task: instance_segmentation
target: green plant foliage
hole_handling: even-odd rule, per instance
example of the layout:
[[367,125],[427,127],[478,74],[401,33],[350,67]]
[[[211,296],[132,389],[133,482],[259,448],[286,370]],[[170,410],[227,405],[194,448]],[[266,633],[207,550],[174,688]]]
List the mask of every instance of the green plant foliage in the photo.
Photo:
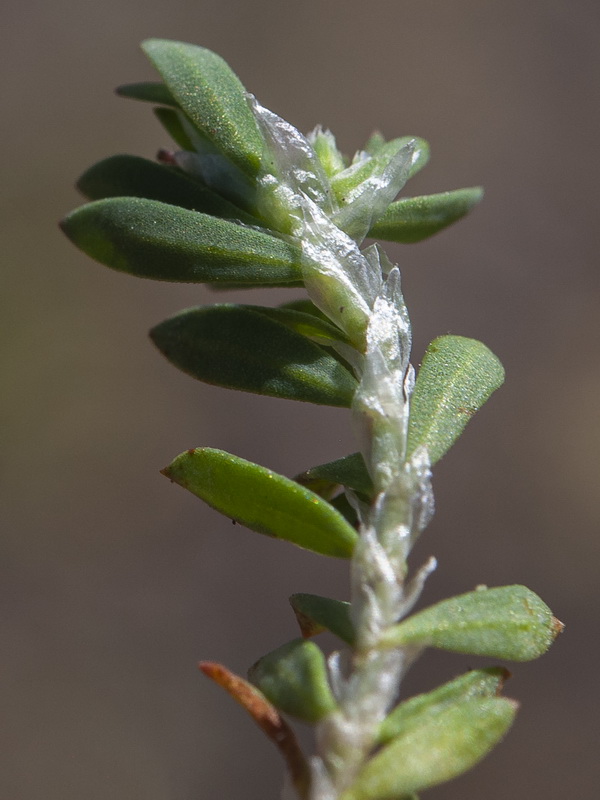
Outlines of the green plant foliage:
[[143,45],[144,51],[160,74],[169,90],[179,105],[202,134],[218,148],[224,155],[245,172],[253,176],[257,174],[260,168],[263,150],[263,141],[247,101],[244,87],[223,59],[207,49],[178,42],[150,38]]
[[368,497],[373,493],[373,485],[361,453],[354,453],[347,456],[328,463],[313,467],[297,476],[296,480],[320,494],[328,495],[339,486],[344,486]]
[[384,634],[381,642],[382,646],[392,647],[406,645],[432,646],[441,649],[474,655],[486,656],[516,661],[526,661],[534,659],[544,654],[563,627],[554,617],[551,611],[535,593],[523,586],[515,585],[492,588],[482,588],[441,602],[410,617]]
[[[84,172],[77,186],[91,202],[68,215],[60,225],[74,244],[100,263],[131,275],[165,281],[205,283],[214,289],[277,287],[305,289],[304,295],[274,307],[226,304],[189,308],[153,327],[151,340],[172,364],[200,381],[227,388],[351,410],[362,451],[310,468],[292,480],[220,449],[196,448],[183,453],[161,472],[234,522],[320,555],[351,560],[350,602],[303,592],[289,598],[303,637],[263,657],[250,670],[250,684],[217,662],[203,661],[199,668],[242,706],[282,754],[290,779],[284,794],[297,800],[418,800],[416,793],[455,777],[476,764],[501,739],[515,717],[516,703],[498,696],[508,672],[502,668],[475,669],[428,692],[393,704],[407,670],[425,647],[523,662],[543,654],[562,627],[542,600],[524,586],[484,587],[411,614],[436,560],[409,576],[408,554],[434,513],[430,468],[445,454],[472,416],[503,382],[504,370],[495,355],[480,341],[444,335],[430,343],[414,383],[410,359],[411,327],[398,270],[378,245],[362,247],[366,235],[409,244],[433,235],[468,213],[483,196],[478,187],[396,200],[406,181],[429,161],[429,145],[421,138],[404,136],[388,141],[376,132],[350,162],[338,149],[333,133],[318,126],[306,136],[254,100],[222,58],[203,47],[152,38],[142,46],[163,81],[128,84],[117,89],[121,96],[153,103],[156,117],[180,150],[160,150],[156,163],[130,154],[108,157]],[[315,725],[316,754],[308,760],[283,713]],[[310,636],[329,631],[342,641],[327,660]]]
[[350,406],[356,385],[355,379],[340,363],[307,337],[252,307],[225,304],[186,310],[161,323],[150,332],[153,341],[165,356],[180,369],[205,382],[225,387],[278,397],[336,406]]
[[310,300],[306,298],[302,298],[296,300],[290,301],[279,306],[281,308],[298,311],[315,316],[324,321],[329,323],[329,320],[325,314]]
[[184,118],[183,113],[177,109],[162,107],[156,107],[154,111],[155,116],[174,141],[183,150],[190,151],[194,151],[194,143],[185,128],[183,120]]
[[163,83],[157,82],[139,82],[137,83],[127,84],[117,87],[116,92],[121,97],[138,100],[151,103],[175,108],[179,107],[177,102],[169,90]]
[[118,197],[95,201],[72,212],[61,223],[62,229],[75,244],[92,258],[109,267],[140,277],[179,282],[234,282],[257,285],[289,284],[297,281],[301,276],[299,248],[268,234],[205,214],[143,198]]
[[298,593],[290,596],[290,603],[295,614],[303,636],[309,637],[327,630],[336,635],[341,639],[349,644],[353,644],[355,639],[355,632],[349,614],[350,604],[345,602],[315,595],[303,593]]
[[255,531],[293,543],[303,548],[328,556],[347,558],[351,556],[357,537],[356,532],[335,509],[321,498],[294,482],[265,468],[220,450],[208,448],[199,448],[182,453],[162,472],[170,479],[188,490],[225,515]]
[[474,669],[439,687],[432,691],[412,697],[399,704],[383,722],[380,729],[378,739],[379,744],[386,744],[425,719],[434,721],[437,715],[449,707],[471,699],[498,696],[509,674],[506,669],[497,668]]
[[319,125],[311,139],[311,143],[318,158],[327,176],[332,177],[346,168],[346,161],[336,146],[335,138],[331,132],[332,131],[324,130]]
[[320,649],[313,642],[297,639],[280,647],[262,658],[251,667],[248,673],[249,679],[278,710],[312,724],[316,723],[324,716],[335,710],[336,704],[330,689],[327,677],[327,670],[324,657]]
[[337,173],[331,180],[331,185],[336,198],[340,204],[344,205],[351,201],[357,191],[364,182],[381,174],[401,149],[412,143],[414,147],[414,153],[411,166],[407,177],[411,177],[426,164],[429,158],[429,146],[426,141],[417,137],[401,137],[383,144],[368,158],[360,158],[345,170]]
[[312,314],[291,308],[281,307],[271,308],[259,306],[246,306],[253,310],[288,327],[292,330],[322,345],[330,346],[338,342],[348,343],[347,337],[345,333],[327,321]]
[[465,216],[483,198],[483,191],[479,186],[431,195],[400,199],[392,203],[383,215],[369,231],[369,237],[377,238],[400,243],[415,243],[429,237]]
[[98,200],[120,197],[135,197],[158,201],[183,208],[226,219],[237,220],[250,224],[257,224],[257,220],[218,194],[174,167],[166,166],[140,157],[128,155],[116,155],[103,160],[92,166],[82,175],[77,184],[77,188],[90,200]]
[[425,714],[408,723],[402,732],[371,759],[359,775],[353,786],[342,794],[340,800],[395,800],[410,793],[430,788],[453,778],[474,766],[502,739],[513,721],[518,706],[515,701],[496,697],[480,697],[451,703],[434,714]]
[[411,402],[411,413],[409,422],[408,453],[412,453],[419,446],[426,447],[432,466],[444,455],[462,432],[467,423],[489,397],[504,382],[504,371],[500,362],[488,348],[480,342],[460,336],[440,336],[429,345],[418,373],[415,387]]

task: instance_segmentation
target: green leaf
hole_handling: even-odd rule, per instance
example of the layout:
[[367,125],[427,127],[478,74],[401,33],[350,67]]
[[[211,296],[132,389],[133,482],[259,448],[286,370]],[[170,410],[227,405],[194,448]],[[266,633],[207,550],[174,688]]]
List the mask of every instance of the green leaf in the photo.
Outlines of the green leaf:
[[66,235],[85,253],[109,267],[141,277],[180,282],[236,282],[250,284],[284,285],[301,279],[300,249],[268,234],[227,221],[160,202],[141,198],[110,198],[85,205],[68,215],[61,224]]
[[484,588],[445,600],[414,615],[385,632],[379,644],[384,647],[393,647],[409,645],[431,646],[448,651],[520,661],[532,660],[544,654],[563,627],[539,597],[524,586],[514,585],[488,589]]
[[423,446],[427,448],[431,464],[435,464],[448,450],[461,433],[469,420],[504,380],[504,371],[499,359],[480,341],[457,336],[441,336],[433,341],[428,347],[418,374],[411,402],[408,437],[408,456],[418,447]]
[[199,448],[182,453],[162,472],[169,478],[205,501],[208,505],[257,532],[287,541],[309,550],[328,556],[347,558],[351,556],[358,535],[336,510],[316,495],[292,481],[265,468],[225,452],[209,448]]
[[386,141],[382,134],[378,131],[374,131],[370,137],[365,145],[364,150],[370,155],[377,155],[386,143]]
[[177,102],[169,90],[163,83],[157,82],[137,82],[139,83],[128,84],[117,87],[116,92],[121,97],[143,101],[175,108],[179,107]]
[[320,344],[331,345],[336,342],[349,342],[346,334],[331,323],[312,314],[281,306],[275,308],[256,306],[246,306],[263,315]]
[[354,162],[351,166],[331,178],[331,187],[339,203],[344,206],[353,196],[362,183],[375,175],[382,173],[394,156],[404,147],[412,141],[415,147],[412,166],[409,172],[409,177],[411,177],[426,164],[429,157],[429,146],[426,141],[417,137],[400,137],[381,145],[371,157]]
[[180,42],[155,39],[150,39],[143,43],[143,50],[160,74],[178,104],[202,134],[215,144],[218,149],[247,174],[255,176],[260,169],[263,150],[263,141],[247,101],[244,86],[222,58],[209,50]]
[[359,520],[358,515],[355,509],[349,501],[345,493],[342,492],[332,499],[329,499],[328,502],[341,513],[348,523],[356,529],[359,527]]
[[299,593],[290,596],[290,603],[295,614],[302,634],[305,638],[313,636],[326,630],[331,632],[350,645],[355,642],[355,632],[350,617],[350,603],[333,599],[305,593]]
[[331,324],[329,319],[312,301],[307,298],[301,298],[296,300],[290,301],[280,305],[279,308],[288,309],[298,311],[315,316],[322,320]]
[[331,177],[346,168],[344,157],[337,148],[335,138],[330,130],[325,130],[318,126],[310,136],[309,134],[309,140],[327,176]]
[[211,215],[257,225],[257,220],[197,181],[175,168],[156,163],[140,157],[128,155],[115,155],[99,162],[91,167],[82,175],[77,184],[78,189],[90,200],[97,200],[116,197],[135,197],[158,201]]
[[[324,492],[330,494],[338,486],[342,485],[369,497],[373,492],[373,485],[365,464],[362,454],[357,452],[331,462],[311,468],[294,478],[300,483],[307,486],[318,493]],[[321,487],[317,492],[316,486]]]
[[414,243],[429,237],[463,217],[481,200],[484,191],[479,187],[473,187],[437,194],[400,199],[392,203],[370,230],[367,236],[401,243]]
[[355,378],[335,359],[310,340],[287,327],[250,307],[224,304],[213,306],[188,309],[157,325],[150,333],[153,341],[165,356],[175,365],[199,380],[224,387],[278,397],[341,407],[350,407],[357,384]]
[[277,709],[312,724],[316,723],[325,716],[335,710],[336,704],[328,684],[326,663],[322,652],[315,644],[301,639],[298,639],[284,645],[262,658],[250,668],[248,675],[249,679]]
[[505,669],[496,667],[492,668],[472,670],[441,686],[432,691],[412,697],[399,704],[382,723],[378,737],[378,744],[386,744],[412,726],[429,723],[436,718],[438,714],[456,703],[476,698],[498,696],[505,681],[511,674]]
[[158,107],[153,110],[156,117],[175,142],[182,150],[191,151],[195,150],[194,144],[190,138],[182,122],[182,112],[170,108]]
[[403,732],[374,756],[359,774],[355,783],[341,795],[340,800],[397,800],[401,796],[432,787],[456,777],[474,766],[502,739],[514,719],[518,706],[514,701],[497,697],[480,697],[452,704],[440,710],[438,714],[420,716],[407,725]]

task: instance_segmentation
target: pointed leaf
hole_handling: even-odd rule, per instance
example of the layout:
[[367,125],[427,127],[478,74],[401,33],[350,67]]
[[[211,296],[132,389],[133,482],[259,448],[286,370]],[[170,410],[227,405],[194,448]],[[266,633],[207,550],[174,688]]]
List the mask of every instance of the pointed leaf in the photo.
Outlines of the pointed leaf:
[[437,714],[417,718],[396,738],[373,757],[359,774],[353,786],[342,794],[340,800],[397,800],[401,796],[432,787],[456,777],[474,766],[502,739],[514,719],[518,706],[514,701],[497,697],[490,697],[466,700],[446,707]]
[[472,670],[441,686],[432,691],[409,698],[396,707],[383,722],[380,729],[378,739],[379,744],[386,744],[412,726],[430,723],[438,714],[456,703],[476,698],[498,696],[505,681],[511,674],[505,669],[496,667],[492,668]]
[[281,306],[273,308],[257,306],[246,306],[263,315],[318,343],[325,345],[331,345],[336,342],[348,342],[346,334],[327,321],[312,314]]
[[355,633],[350,617],[350,603],[310,594],[300,593],[290,596],[290,603],[295,614],[303,637],[307,638],[327,630],[334,634],[347,643],[351,645],[355,642]]
[[183,114],[181,111],[170,108],[158,107],[153,110],[156,117],[179,147],[183,150],[190,151],[194,151],[194,144],[186,131],[181,118]]
[[199,664],[200,671],[228,692],[228,694],[246,710],[260,728],[279,750],[286,763],[293,783],[299,791],[301,797],[307,793],[310,778],[308,766],[293,731],[274,706],[252,685],[220,664],[206,661]]
[[369,163],[376,165],[371,174],[363,180],[352,190],[346,194],[342,207],[332,218],[336,225],[358,242],[362,242],[374,224],[385,212],[388,207],[409,179],[412,165],[419,158],[415,150],[416,142],[410,141],[388,159],[381,155],[371,158]]
[[160,202],[139,198],[110,198],[85,205],[68,215],[61,224],[66,235],[85,253],[109,267],[141,277],[181,282],[237,282],[251,284],[285,284],[301,279],[299,249],[271,235],[227,221]]
[[150,333],[153,341],[165,356],[180,369],[205,382],[229,388],[278,397],[335,406],[350,407],[357,383],[355,379],[340,363],[312,341],[250,307],[224,304],[208,307],[200,307],[186,310],[156,326]]
[[373,485],[365,464],[362,454],[357,452],[331,462],[311,468],[295,478],[298,482],[316,491],[315,486],[322,487],[317,493],[330,492],[340,485],[347,487],[363,495],[371,496],[373,492]]
[[413,141],[414,149],[408,176],[411,177],[426,164],[429,157],[429,146],[426,141],[418,137],[407,137],[397,138],[376,148],[376,152],[368,157],[356,160],[351,166],[331,178],[332,189],[338,201],[342,205],[349,203],[360,189],[360,185],[366,181],[383,172],[385,168],[396,155],[405,147]]
[[245,172],[255,176],[260,168],[263,149],[263,141],[247,101],[244,86],[222,58],[209,50],[180,42],[155,39],[149,39],[143,45],[144,51],[160,74],[176,101],[198,129],[225,155]]
[[301,298],[296,300],[285,303],[278,306],[281,308],[299,311],[304,313],[313,315],[326,322],[330,322],[328,317],[308,298]]
[[163,83],[157,82],[138,82],[119,86],[115,91],[120,96],[126,98],[134,99],[160,105],[169,106],[175,108],[179,107],[177,102],[167,87]]
[[466,215],[482,199],[483,191],[480,187],[474,187],[436,194],[409,198],[403,198],[393,202],[369,231],[367,236],[401,243],[411,243],[420,241],[431,236]]
[[334,135],[328,130],[324,130],[321,126],[317,126],[311,134],[307,137],[324,169],[327,176],[331,177],[345,169],[346,165],[343,156],[337,148]]
[[504,370],[499,360],[485,345],[475,340],[457,336],[441,336],[433,341],[428,347],[418,374],[411,402],[408,438],[408,454],[413,453],[417,447],[424,446],[428,451],[430,461],[433,465],[443,456],[458,437],[470,419],[504,380]]
[[381,640],[381,646],[390,647],[409,645],[430,646],[455,652],[520,661],[532,660],[546,652],[563,627],[539,597],[524,586],[514,585],[488,589],[484,588],[445,600],[414,615],[385,632]]
[[358,530],[359,524],[358,514],[355,509],[349,501],[345,493],[341,493],[328,501],[332,506],[337,509],[351,526]]
[[162,473],[185,488],[225,515],[255,531],[290,542],[323,555],[346,558],[351,556],[358,535],[336,510],[316,495],[292,481],[265,468],[225,452],[209,448],[200,448],[182,453]]
[[99,162],[91,167],[82,175],[77,184],[78,189],[90,200],[97,200],[116,197],[136,197],[149,199],[223,218],[241,221],[250,224],[258,224],[254,218],[200,183],[174,167],[166,166],[140,157],[128,155],[115,155]]
[[288,714],[313,724],[334,710],[336,705],[328,683],[325,659],[320,649],[313,642],[297,639],[281,647],[260,659],[249,671],[249,678],[271,702],[275,707]]
[[364,148],[365,152],[372,156],[377,155],[386,143],[386,141],[382,134],[378,131],[374,131],[372,135],[369,138]]

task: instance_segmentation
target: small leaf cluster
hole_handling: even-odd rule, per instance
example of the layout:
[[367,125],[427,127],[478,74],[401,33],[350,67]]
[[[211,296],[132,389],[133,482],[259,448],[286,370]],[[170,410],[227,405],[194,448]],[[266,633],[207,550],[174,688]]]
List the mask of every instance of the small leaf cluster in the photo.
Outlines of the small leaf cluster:
[[[85,253],[105,265],[132,275],[166,281],[204,283],[214,287],[302,287],[306,276],[306,243],[298,234],[298,220],[305,212],[296,197],[307,197],[327,220],[358,246],[368,237],[409,244],[433,235],[465,215],[482,197],[479,187],[419,197],[396,197],[408,179],[426,164],[430,152],[426,141],[412,136],[386,141],[377,133],[351,161],[338,151],[333,134],[318,127],[308,138],[257,105],[222,58],[207,49],[177,42],[150,39],[143,46],[162,82],[129,84],[117,90],[121,96],[149,102],[177,149],[160,151],[157,162],[130,155],[111,156],[87,170],[77,184],[89,202],[62,220],[63,231]],[[322,304],[306,298],[274,307],[225,303],[188,309],[152,328],[151,340],[172,364],[200,381],[232,389],[331,406],[351,408],[357,388],[364,345],[364,310],[350,304],[325,279]],[[328,557],[351,559],[360,535],[357,506],[376,502],[372,477],[360,452],[306,470],[292,479],[223,451],[202,447],[183,452],[162,473],[226,516],[252,530]],[[401,701],[382,722],[369,758],[339,800],[400,800],[456,776],[479,761],[507,731],[517,706],[499,694],[507,672],[495,668],[473,670],[426,694]],[[300,798],[313,798],[309,767],[283,714],[314,725],[337,710],[337,702],[324,654],[311,638],[327,629],[351,650],[357,644],[349,602],[297,593],[290,600],[302,635],[259,660],[249,671],[248,681],[211,662],[203,662],[202,671],[226,689],[251,715],[281,751]],[[545,604],[524,586],[479,589],[434,605],[400,621],[386,632],[377,647],[417,653],[425,647],[523,662],[545,652],[560,627]],[[482,343],[459,336],[441,336],[427,348],[411,395],[406,456],[423,449],[433,465],[446,453],[470,419],[504,379],[499,360]],[[298,194],[290,194],[282,157],[283,137]]]

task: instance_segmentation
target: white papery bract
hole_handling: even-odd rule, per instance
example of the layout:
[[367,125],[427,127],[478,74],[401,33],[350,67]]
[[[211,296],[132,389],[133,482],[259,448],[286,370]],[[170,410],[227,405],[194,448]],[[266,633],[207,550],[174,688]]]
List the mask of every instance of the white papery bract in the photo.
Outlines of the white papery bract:
[[[360,183],[347,195],[345,205],[334,215],[333,220],[337,226],[359,243],[363,241],[372,226],[383,214],[409,178],[410,171],[414,163],[415,147],[414,142],[409,142],[390,158],[383,171],[374,173]],[[372,158],[365,154],[367,160]]]
[[[411,140],[382,158],[361,152],[346,170],[331,133],[317,128],[308,138],[250,97],[251,107],[267,145],[257,189],[259,217],[273,230],[296,241],[302,248],[302,275],[310,299],[350,340],[337,349],[353,368],[360,383],[353,402],[353,414],[367,467],[375,489],[375,498],[371,506],[347,492],[360,517],[359,538],[353,555],[351,616],[356,635],[355,650],[335,653],[329,659],[330,686],[339,706],[316,727],[319,755],[311,763],[312,779],[309,800],[334,800],[349,786],[372,749],[380,725],[396,699],[402,676],[420,649],[377,650],[382,635],[415,603],[434,562],[428,563],[405,589],[406,560],[409,550],[433,512],[428,453],[419,449],[408,461],[406,455],[410,397],[415,377],[410,362],[411,328],[400,285],[400,272],[376,244],[360,251],[361,242],[407,180],[415,159],[415,144]],[[333,192],[330,179],[351,187],[343,198]]]

